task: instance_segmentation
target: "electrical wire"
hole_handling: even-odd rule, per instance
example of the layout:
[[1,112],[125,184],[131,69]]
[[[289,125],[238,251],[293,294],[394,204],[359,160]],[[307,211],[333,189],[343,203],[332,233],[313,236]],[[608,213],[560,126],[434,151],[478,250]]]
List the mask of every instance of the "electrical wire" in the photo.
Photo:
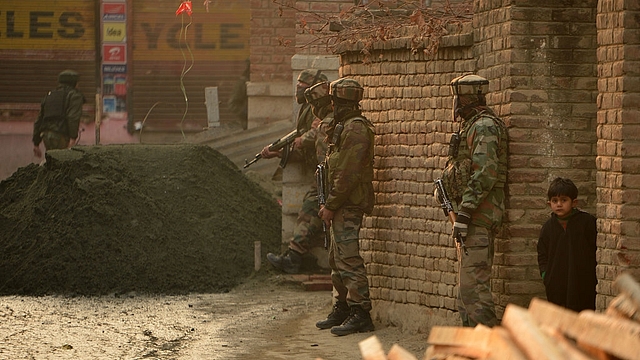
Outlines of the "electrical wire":
[[[189,16],[189,22],[185,27],[184,22],[184,12],[181,15],[181,26],[179,42],[179,47],[184,61],[182,71],[180,78],[180,88],[183,94],[185,102],[185,110],[182,117],[180,124],[180,128],[183,138],[186,142],[186,137],[183,129],[183,125],[186,118],[187,113],[189,109],[189,105],[188,98],[184,84],[184,78],[194,65],[194,57],[190,47],[187,40],[188,29],[193,22],[191,14]],[[188,61],[182,46],[181,47],[181,42],[183,38],[185,45],[190,57],[190,62],[187,67]]]

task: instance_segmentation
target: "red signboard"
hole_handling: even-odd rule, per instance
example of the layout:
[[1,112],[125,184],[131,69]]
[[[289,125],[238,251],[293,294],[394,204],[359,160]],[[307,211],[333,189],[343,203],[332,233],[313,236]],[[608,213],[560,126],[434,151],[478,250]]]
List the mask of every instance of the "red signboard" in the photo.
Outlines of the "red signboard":
[[123,44],[103,44],[103,63],[112,63],[121,64],[126,63],[126,46]]
[[126,12],[126,3],[103,3],[103,21],[124,21]]

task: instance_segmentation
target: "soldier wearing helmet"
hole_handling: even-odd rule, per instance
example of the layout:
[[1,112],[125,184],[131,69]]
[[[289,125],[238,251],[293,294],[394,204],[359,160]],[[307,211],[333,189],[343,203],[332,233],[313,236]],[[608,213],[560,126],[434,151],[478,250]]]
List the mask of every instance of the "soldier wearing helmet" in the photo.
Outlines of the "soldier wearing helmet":
[[58,86],[47,94],[41,104],[41,109],[35,122],[32,140],[34,145],[33,152],[36,157],[42,157],[42,152],[39,145],[44,142],[45,150],[58,149],[64,149],[72,146],[72,140],[78,139],[78,131],[82,113],[82,107],[85,101],[85,97],[76,87],[79,79],[79,75],[76,71],[70,70],[64,70],[58,76]]
[[[302,205],[296,220],[293,239],[289,242],[288,249],[280,255],[272,253],[267,253],[267,260],[277,269],[289,273],[299,273],[305,256],[314,244],[323,242],[324,234],[321,221],[318,215],[319,207],[317,201],[317,188],[314,179],[309,184],[309,189],[304,195]],[[292,148],[284,151],[291,151],[294,158],[299,159],[312,175],[318,163],[316,145],[316,140],[321,119],[316,118],[313,113],[311,104],[307,102],[304,94],[307,89],[316,84],[327,81],[327,77],[320,70],[308,69],[302,71],[297,78],[296,93],[296,101],[302,105],[299,111],[297,119],[297,131],[300,136],[295,139]],[[282,155],[281,151],[273,152],[266,146],[261,153],[263,158],[269,158]],[[284,168],[286,162],[281,161],[280,166]],[[289,157],[284,155],[283,159]]]
[[317,84],[309,88],[305,91],[305,96],[306,100],[311,106],[312,112],[317,119],[321,119],[320,125],[317,127],[316,144],[316,154],[318,163],[322,163],[325,159],[327,148],[327,141],[325,141],[327,136],[327,128],[331,123],[333,119],[333,109],[329,92],[329,82],[325,81]]
[[371,304],[367,276],[364,261],[359,252],[359,232],[364,214],[370,214],[374,206],[373,177],[374,133],[373,124],[362,115],[359,104],[363,97],[364,90],[356,80],[345,78],[330,82],[329,93],[333,109],[333,119],[327,129],[328,148],[325,164],[328,169],[326,204],[320,208],[320,216],[330,230],[332,236],[329,251],[329,261],[332,271],[331,277],[336,294],[336,301],[332,310],[325,320],[317,322],[316,326],[321,329],[331,329],[331,333],[340,336],[360,332],[374,331],[374,326],[370,316]]
[[452,230],[454,238],[461,239],[465,245],[466,251],[458,250],[459,293],[457,297],[458,309],[464,326],[474,327],[478,324],[493,326],[498,323],[490,287],[490,280],[493,257],[494,238],[501,224],[504,211],[505,188],[507,168],[507,147],[508,137],[506,125],[493,111],[486,106],[486,96],[489,80],[477,75],[465,75],[453,79],[450,84],[454,99],[452,108],[454,120],[461,119],[460,131],[453,134],[450,144],[449,157],[443,175],[443,181],[447,192],[457,210]]

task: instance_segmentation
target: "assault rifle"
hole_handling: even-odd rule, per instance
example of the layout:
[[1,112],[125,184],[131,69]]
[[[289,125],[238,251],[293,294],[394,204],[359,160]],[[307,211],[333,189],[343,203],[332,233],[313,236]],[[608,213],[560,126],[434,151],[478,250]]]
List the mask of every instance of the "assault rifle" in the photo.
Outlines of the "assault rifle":
[[[290,146],[293,142],[298,136],[297,130],[294,130],[289,133],[273,142],[267,147],[271,151],[277,151],[283,149],[282,159],[280,165],[283,169],[286,164],[289,156]],[[247,161],[245,158],[245,163],[244,168],[248,167],[262,158],[261,153],[257,153],[251,161]]]
[[[436,192],[437,198],[441,205],[444,215],[448,217],[452,224],[455,223],[456,215],[454,210],[453,205],[445,189],[442,178],[435,181]],[[469,255],[465,245],[464,240],[460,235],[455,238],[456,243],[463,249],[466,255]]]
[[[316,170],[316,178],[318,194],[317,197],[319,206],[322,206],[326,204],[326,186],[325,188],[326,180],[325,182],[326,176],[325,168],[324,164],[318,164]],[[325,222],[321,219],[324,233],[324,245],[325,249],[328,249],[330,241],[330,235]]]

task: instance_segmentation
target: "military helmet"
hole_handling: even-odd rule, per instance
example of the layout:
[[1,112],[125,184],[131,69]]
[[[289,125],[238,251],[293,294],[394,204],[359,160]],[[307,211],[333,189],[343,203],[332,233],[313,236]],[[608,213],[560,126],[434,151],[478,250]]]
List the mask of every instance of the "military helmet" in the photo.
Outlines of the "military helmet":
[[351,102],[357,103],[362,100],[364,91],[363,87],[356,81],[352,79],[346,78],[342,78],[331,82],[329,92],[333,99],[339,99]]
[[453,96],[462,95],[485,95],[488,91],[488,86],[489,82],[487,79],[477,75],[472,74],[468,74],[458,77],[457,77],[450,82],[451,89]]
[[329,82],[324,81],[310,87],[305,90],[304,95],[307,102],[311,105],[316,108],[321,108],[326,106],[331,103],[331,99],[329,95]]
[[77,71],[67,69],[58,74],[58,81],[60,84],[64,84],[74,86],[76,85],[79,78],[79,73],[75,72]]
[[329,81],[323,81],[312,86],[306,89],[304,94],[306,99],[309,103],[316,101],[329,96]]
[[327,76],[320,71],[322,70],[307,69],[300,72],[298,76],[297,81],[307,84],[312,85],[328,80]]

